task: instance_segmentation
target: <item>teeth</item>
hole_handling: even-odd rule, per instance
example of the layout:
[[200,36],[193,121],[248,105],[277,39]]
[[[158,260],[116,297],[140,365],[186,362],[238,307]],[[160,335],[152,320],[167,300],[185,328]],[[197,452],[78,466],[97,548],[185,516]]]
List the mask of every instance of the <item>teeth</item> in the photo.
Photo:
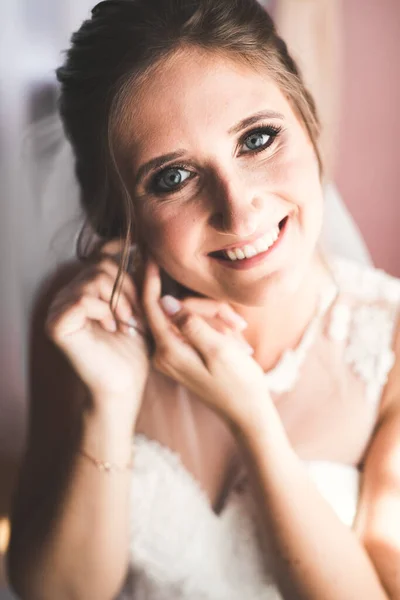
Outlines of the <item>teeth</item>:
[[269,245],[265,238],[264,236],[264,238],[256,241],[255,246],[257,252],[264,252],[268,249]]
[[230,260],[235,261],[237,260],[237,257],[235,252],[231,250],[228,250],[226,254],[227,254]]
[[244,253],[246,258],[250,258],[256,255],[257,254],[257,250],[252,246],[250,245],[246,245],[243,250]]
[[249,244],[240,249],[229,250],[224,253],[231,261],[242,260],[245,258],[250,258],[262,252],[266,251],[275,243],[279,236],[280,231],[278,226],[272,230],[259,239],[252,245]]

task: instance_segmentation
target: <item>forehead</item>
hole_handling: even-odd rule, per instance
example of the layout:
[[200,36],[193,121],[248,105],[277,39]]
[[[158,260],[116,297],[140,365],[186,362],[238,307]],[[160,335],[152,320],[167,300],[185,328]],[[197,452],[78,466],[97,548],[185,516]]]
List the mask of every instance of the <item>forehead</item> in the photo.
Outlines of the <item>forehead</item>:
[[188,143],[195,136],[203,136],[212,131],[227,131],[242,119],[261,111],[272,110],[282,113],[288,120],[293,119],[294,115],[288,101],[266,71],[258,70],[233,59],[213,53],[207,53],[194,50],[186,50],[161,63],[135,89],[127,106],[125,135],[129,136],[129,145],[131,150],[143,150],[156,141],[158,152],[171,151],[171,143]]

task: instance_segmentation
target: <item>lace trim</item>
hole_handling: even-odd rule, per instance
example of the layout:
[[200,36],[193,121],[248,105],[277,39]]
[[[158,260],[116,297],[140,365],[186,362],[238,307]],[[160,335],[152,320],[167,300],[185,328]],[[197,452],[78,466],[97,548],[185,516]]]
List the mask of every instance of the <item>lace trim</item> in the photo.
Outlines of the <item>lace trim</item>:
[[333,273],[341,289],[365,302],[373,303],[374,302],[385,301],[392,305],[398,305],[400,302],[400,280],[388,274],[382,270],[371,267],[358,264],[349,260],[335,258],[331,264]]
[[346,361],[352,368],[356,375],[366,383],[366,396],[368,401],[373,403],[379,400],[382,388],[387,382],[389,373],[395,362],[395,355],[391,348],[394,325],[392,315],[388,310],[375,306],[362,306],[354,310],[351,326],[349,340],[344,356]]
[[277,394],[288,392],[293,390],[299,378],[301,368],[304,363],[310,349],[314,343],[318,332],[320,329],[322,320],[328,310],[333,304],[338,294],[338,288],[335,284],[331,284],[324,292],[321,296],[316,313],[306,329],[300,342],[296,348],[292,350],[288,350],[283,353],[277,365],[272,369],[264,374],[270,391]]
[[[332,274],[337,286],[333,286],[322,295],[316,314],[307,328],[299,344],[295,349],[284,352],[275,368],[265,373],[267,384],[271,392],[279,394],[293,391],[299,378],[301,368],[320,329],[321,322],[327,311],[331,306],[331,315],[328,327],[328,336],[332,341],[345,343],[344,359],[354,372],[366,385],[366,397],[369,402],[376,403],[380,396],[382,389],[395,362],[395,357],[392,346],[396,315],[400,301],[400,281],[380,270],[342,259],[334,259],[331,264]],[[339,291],[362,300],[362,306],[352,308],[343,302],[334,303]],[[385,308],[372,304],[382,302],[389,304]]]
[[395,363],[395,355],[393,349],[393,338],[400,301],[400,281],[380,270],[343,260],[338,260],[334,263],[333,268],[341,289],[346,293],[361,299],[363,304],[351,308],[343,302],[338,303],[333,307],[331,320],[328,335],[332,340],[345,343],[344,360],[351,367],[353,371],[366,385],[366,395],[367,401],[374,404],[378,403],[384,386],[387,382],[389,374]]

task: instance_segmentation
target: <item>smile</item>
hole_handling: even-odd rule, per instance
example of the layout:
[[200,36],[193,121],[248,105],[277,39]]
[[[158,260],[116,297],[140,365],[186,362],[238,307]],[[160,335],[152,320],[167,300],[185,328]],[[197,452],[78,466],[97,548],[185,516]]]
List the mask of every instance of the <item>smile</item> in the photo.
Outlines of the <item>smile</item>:
[[285,217],[280,223],[254,242],[251,244],[248,243],[244,245],[214,252],[209,255],[212,257],[221,260],[234,262],[239,261],[245,261],[266,253],[276,245],[286,224],[288,217]]

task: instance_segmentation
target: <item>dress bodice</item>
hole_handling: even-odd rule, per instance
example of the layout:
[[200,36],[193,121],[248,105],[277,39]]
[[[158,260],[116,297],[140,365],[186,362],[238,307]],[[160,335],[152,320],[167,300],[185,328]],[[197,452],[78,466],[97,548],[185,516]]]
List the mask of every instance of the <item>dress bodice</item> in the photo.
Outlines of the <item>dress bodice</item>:
[[[136,462],[132,498],[131,552],[133,569],[134,600],[241,600],[245,599],[276,600],[281,598],[274,582],[272,564],[269,557],[261,553],[257,532],[257,526],[249,487],[233,488],[223,510],[218,515],[212,510],[207,495],[183,465],[178,455],[156,442],[139,435],[136,441]],[[351,527],[355,516],[361,476],[355,467],[320,461],[304,463],[306,468],[321,493],[344,523]]]
[[[200,481],[207,481],[207,474],[220,468],[218,459],[207,453],[211,440],[220,434],[216,425],[204,418],[181,387],[171,384],[169,391],[165,382],[151,390],[154,430],[135,435],[135,464],[132,477],[131,516],[131,573],[123,597],[139,600],[223,600],[248,599],[279,600],[281,596],[274,581],[273,567],[264,547],[261,551],[251,489],[247,484],[243,465],[230,484],[221,510],[217,513]],[[285,353],[272,372],[265,374],[289,438],[299,455],[311,479],[342,522],[351,527],[355,518],[362,479],[361,463],[375,425],[383,388],[394,362],[393,341],[400,300],[400,282],[379,270],[335,259],[331,264],[334,285],[327,288],[313,319],[296,349]],[[161,388],[167,392],[163,399],[159,393]]]

